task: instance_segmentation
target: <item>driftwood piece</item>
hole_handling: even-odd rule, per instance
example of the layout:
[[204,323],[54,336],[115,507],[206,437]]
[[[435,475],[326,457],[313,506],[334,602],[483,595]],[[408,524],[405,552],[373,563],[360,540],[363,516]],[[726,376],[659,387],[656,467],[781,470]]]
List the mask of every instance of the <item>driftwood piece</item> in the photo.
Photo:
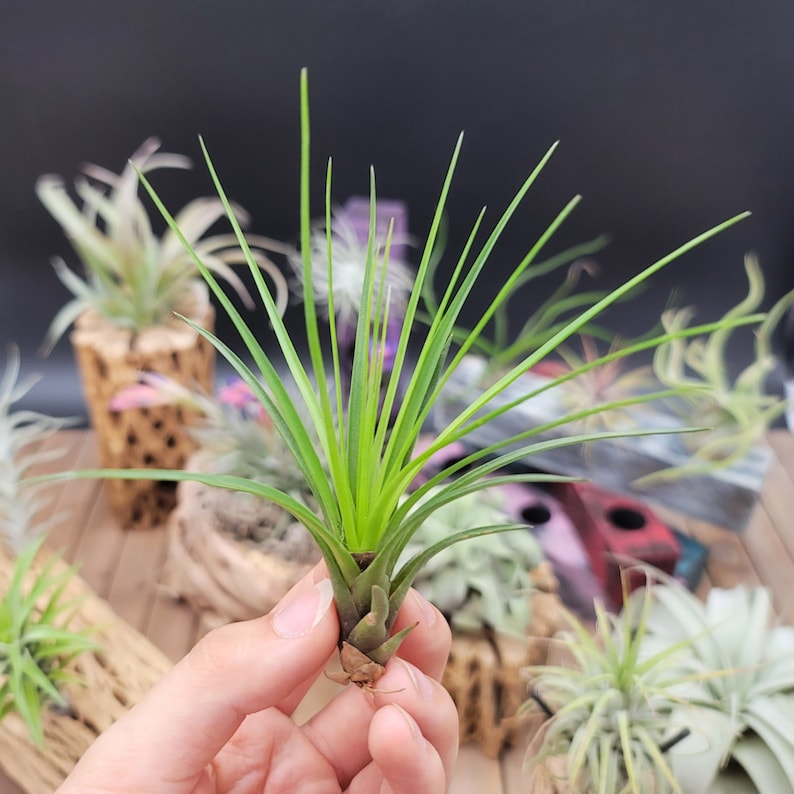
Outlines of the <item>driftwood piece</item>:
[[[109,410],[109,401],[124,388],[137,383],[140,371],[152,371],[161,373],[190,388],[200,388],[211,393],[214,379],[214,348],[183,321],[176,317],[165,325],[143,331],[136,336],[129,331],[113,327],[95,311],[89,309],[79,317],[71,335],[91,422],[96,434],[101,465],[106,468],[157,468],[180,469],[196,445],[184,427],[197,418],[192,412],[179,406],[168,405],[128,409],[114,412]],[[175,488],[173,483],[148,480],[106,480],[105,485],[111,510],[124,528],[146,528],[161,524],[175,505]],[[196,299],[181,312],[203,327],[212,330],[214,319],[212,306]]]
[[[83,653],[73,661],[70,669],[83,684],[68,684],[64,692],[72,711],[64,714],[49,708],[44,715],[45,746],[39,749],[31,741],[23,721],[15,714],[9,714],[0,723],[0,764],[7,775],[29,794],[51,794],[61,783],[94,739],[111,725],[142,697],[172,666],[171,662],[148,640],[118,617],[107,603],[96,595],[82,579],[75,575],[68,585],[65,597],[81,599],[79,610],[69,627],[76,630],[95,627],[92,637],[100,647],[99,651]],[[12,554],[0,543],[0,592],[7,592],[14,563]],[[43,558],[50,552],[44,547],[28,578],[26,587],[30,586]]]
[[[167,557],[162,577],[163,585],[175,595],[184,599],[201,614],[204,624],[210,628],[231,621],[250,619],[268,612],[280,599],[320,558],[319,550],[306,529],[293,521],[279,508],[249,495],[221,491],[193,482],[181,482],[178,488],[178,504],[169,521]],[[279,521],[278,537],[269,542],[265,537],[267,529],[260,524]],[[192,458],[187,468],[195,470]]]

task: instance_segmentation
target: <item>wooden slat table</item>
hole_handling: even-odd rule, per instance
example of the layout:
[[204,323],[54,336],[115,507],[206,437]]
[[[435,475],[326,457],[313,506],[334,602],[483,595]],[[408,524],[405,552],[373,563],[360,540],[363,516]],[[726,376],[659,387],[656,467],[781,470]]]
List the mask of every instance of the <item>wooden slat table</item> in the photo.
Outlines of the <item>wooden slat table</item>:
[[[110,515],[100,481],[74,481],[53,487],[46,511],[53,519],[49,545],[62,551],[67,560],[80,564],[80,574],[124,619],[147,636],[174,661],[182,657],[205,632],[193,610],[175,600],[162,586],[159,579],[165,552],[165,529],[122,531]],[[766,584],[772,592],[776,609],[783,622],[794,623],[794,599],[790,595],[794,574],[794,435],[779,429],[767,437],[775,456],[759,500],[747,529],[741,535],[659,509],[660,517],[709,546],[709,560],[700,592],[704,594],[711,585],[728,587],[739,583]],[[452,794],[523,794],[527,787],[521,771],[523,748],[519,746],[505,753],[500,760],[487,759],[475,745],[462,747],[451,790]],[[59,432],[46,446],[64,449],[62,458],[39,467],[39,471],[86,468],[97,465],[95,441],[90,431],[74,430]],[[302,707],[308,715],[328,694],[321,686]],[[0,774],[0,794],[21,794],[18,788]]]

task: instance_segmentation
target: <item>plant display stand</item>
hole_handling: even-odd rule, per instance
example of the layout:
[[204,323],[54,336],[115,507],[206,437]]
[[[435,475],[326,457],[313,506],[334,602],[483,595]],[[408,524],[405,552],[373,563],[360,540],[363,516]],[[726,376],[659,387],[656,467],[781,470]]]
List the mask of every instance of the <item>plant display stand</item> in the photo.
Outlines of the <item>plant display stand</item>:
[[[190,412],[178,406],[169,405],[110,411],[109,403],[121,390],[138,382],[139,373],[143,371],[159,372],[191,388],[199,387],[211,392],[214,378],[214,348],[183,321],[175,317],[167,325],[147,330],[136,336],[127,331],[110,326],[98,313],[88,310],[78,318],[71,336],[83,385],[91,423],[96,431],[101,465],[106,468],[181,468],[196,445],[183,428],[194,418]],[[161,523],[175,505],[174,484],[145,480],[108,480],[105,484],[112,511],[124,528],[145,528]],[[214,311],[209,303],[203,307],[197,301],[181,312],[205,328],[212,330]]]
[[[170,661],[144,637],[126,623],[76,575],[68,584],[66,592],[72,598],[81,599],[79,609],[71,625],[76,630],[95,626],[92,637],[100,647],[96,652],[80,654],[69,668],[83,684],[70,684],[64,692],[71,708],[67,714],[50,709],[44,716],[45,747],[39,748],[32,743],[23,721],[15,714],[8,714],[0,723],[0,763],[5,773],[29,794],[51,794],[61,783],[94,739],[111,725],[141,698],[172,666]],[[0,591],[6,591],[14,563],[11,554],[0,543]],[[33,570],[34,575],[41,568],[38,563]]]
[[[205,625],[211,627],[232,621],[249,619],[267,613],[280,599],[320,558],[319,551],[307,531],[276,506],[245,494],[230,493],[192,482],[181,482],[178,487],[178,504],[169,521],[167,557],[162,579],[164,585],[177,596],[184,599],[199,612]],[[253,544],[254,538],[281,524],[270,542]],[[196,460],[190,459],[188,469]]]
[[551,638],[562,625],[562,606],[556,594],[537,591],[532,594],[532,617],[527,636],[522,638],[497,635],[453,633],[452,647],[442,682],[454,700],[459,714],[461,743],[476,742],[488,757],[497,757],[502,750],[512,745],[520,734],[530,733],[542,723],[542,717],[534,713],[518,715],[519,706],[527,699],[529,683],[522,669],[529,665],[543,664],[546,659]]
[[[692,457],[676,435],[651,435],[593,442],[585,446],[575,445],[539,452],[526,461],[530,467],[556,473],[587,478],[604,488],[672,509],[697,519],[735,531],[743,530],[757,501],[772,456],[769,450],[757,446],[739,463],[704,474],[689,474],[678,479],[641,485],[636,480],[661,470],[684,465]],[[498,418],[473,431],[466,439],[479,447],[484,447],[531,427],[559,419],[566,414],[552,388],[509,410]],[[447,385],[441,405],[447,417],[467,406],[483,391],[477,386],[485,369],[485,361],[477,356],[466,356]],[[527,372],[493,402],[493,407],[507,404],[549,383],[549,378]],[[631,420],[651,430],[684,429],[675,417],[646,406],[631,415]],[[537,435],[537,441],[558,437],[571,429],[557,428],[550,432]]]

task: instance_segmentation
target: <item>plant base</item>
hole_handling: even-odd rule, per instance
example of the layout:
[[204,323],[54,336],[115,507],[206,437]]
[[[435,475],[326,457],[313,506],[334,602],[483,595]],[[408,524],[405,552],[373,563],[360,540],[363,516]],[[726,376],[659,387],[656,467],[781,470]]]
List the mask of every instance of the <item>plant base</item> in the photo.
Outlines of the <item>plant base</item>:
[[[91,423],[96,432],[101,465],[106,468],[181,468],[196,445],[185,430],[185,425],[197,418],[191,412],[177,406],[160,406],[130,409],[114,412],[109,410],[109,401],[123,389],[138,382],[139,373],[146,370],[161,373],[191,388],[199,387],[211,393],[214,377],[214,348],[185,323],[177,318],[160,327],[147,330],[137,335],[111,326],[96,312],[87,311],[78,319],[71,337],[82,380]],[[146,480],[107,480],[105,486],[111,510],[124,528],[144,528],[161,524],[175,505],[175,489],[173,484]],[[212,329],[214,311],[209,304],[201,317],[198,309],[183,312],[205,328]]]
[[[184,599],[200,613],[206,626],[211,627],[232,621],[249,619],[267,613],[280,599],[320,558],[320,553],[307,531],[300,525],[293,522],[278,508],[248,495],[222,491],[192,482],[181,482],[178,488],[178,506],[171,516],[168,528],[168,551],[162,581],[176,596]],[[282,524],[277,537],[254,544],[245,538],[264,534],[276,521]]]
[[[64,693],[71,707],[69,714],[50,710],[44,714],[45,746],[39,749],[31,742],[23,721],[15,714],[9,714],[0,723],[0,764],[7,775],[29,794],[51,794],[62,782],[91,743],[141,698],[172,666],[170,661],[144,637],[119,618],[106,602],[95,595],[83,580],[75,576],[67,587],[68,596],[83,600],[71,626],[77,630],[91,626],[97,629],[93,635],[101,650],[83,654],[74,661],[71,669],[85,685],[70,684]],[[0,591],[7,589],[14,563],[14,557],[0,543]],[[35,565],[32,574],[40,570],[40,565]]]
[[496,757],[515,742],[519,734],[532,734],[543,721],[542,715],[534,713],[518,715],[519,706],[527,699],[528,682],[523,670],[527,665],[545,664],[551,638],[561,626],[562,605],[555,593],[534,592],[532,596],[532,622],[527,636],[522,638],[501,635],[453,634],[452,648],[442,681],[455,702],[459,714],[461,743],[476,742],[487,756]]

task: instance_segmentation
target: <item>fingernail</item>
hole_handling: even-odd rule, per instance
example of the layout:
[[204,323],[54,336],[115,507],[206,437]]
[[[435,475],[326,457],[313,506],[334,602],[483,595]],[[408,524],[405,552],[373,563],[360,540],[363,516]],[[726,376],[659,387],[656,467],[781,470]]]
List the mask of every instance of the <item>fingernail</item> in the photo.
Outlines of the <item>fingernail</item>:
[[397,660],[402,664],[408,675],[415,689],[423,699],[429,700],[433,698],[434,694],[434,686],[428,677],[420,670],[404,660],[397,657]]
[[425,739],[420,730],[416,722],[405,709],[396,704],[391,704],[391,707],[397,709],[409,727],[413,738],[418,742],[424,743]]
[[436,610],[424,597],[415,590],[410,590],[411,593],[415,602],[419,607],[423,616],[425,624],[429,627],[432,627],[436,621]]
[[285,638],[294,638],[303,636],[313,630],[320,622],[327,613],[333,599],[333,590],[330,580],[326,578],[320,581],[310,588],[299,595],[274,614],[272,621],[272,626],[276,633]]

